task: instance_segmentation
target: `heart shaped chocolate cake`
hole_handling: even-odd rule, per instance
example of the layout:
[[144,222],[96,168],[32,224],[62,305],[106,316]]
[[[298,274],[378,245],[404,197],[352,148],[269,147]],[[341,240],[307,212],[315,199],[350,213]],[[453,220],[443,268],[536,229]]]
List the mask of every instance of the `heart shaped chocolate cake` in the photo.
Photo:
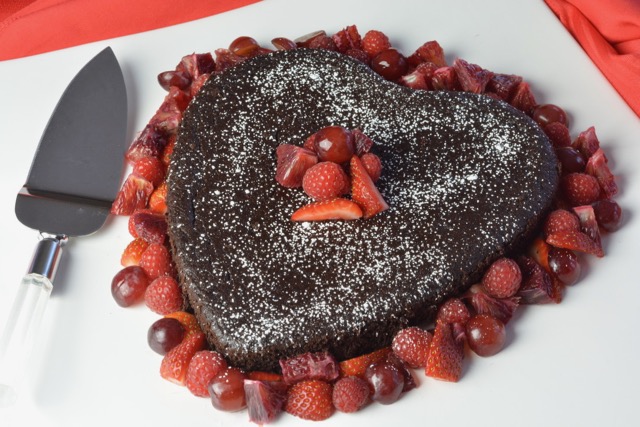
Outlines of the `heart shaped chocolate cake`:
[[[252,370],[277,370],[279,359],[311,351],[327,350],[342,360],[388,345],[397,331],[407,325],[432,319],[438,304],[473,285],[492,261],[523,246],[551,205],[558,185],[557,159],[547,137],[530,118],[505,103],[471,93],[415,91],[384,80],[358,61],[328,50],[296,49],[257,56],[209,79],[185,112],[170,168],[167,194],[169,234],[182,286],[211,346],[225,355],[233,365]],[[376,185],[390,208],[367,221],[293,222],[290,214],[310,201],[303,192],[287,190],[275,181],[276,149],[280,144],[302,145],[306,137],[329,124],[360,129],[375,141],[375,153],[380,157],[385,171]]]

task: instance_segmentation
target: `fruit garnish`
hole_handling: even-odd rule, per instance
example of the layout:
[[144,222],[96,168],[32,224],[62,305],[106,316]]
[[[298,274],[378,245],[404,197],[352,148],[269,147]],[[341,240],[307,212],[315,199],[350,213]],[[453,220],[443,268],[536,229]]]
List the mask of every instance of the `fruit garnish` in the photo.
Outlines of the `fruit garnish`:
[[157,320],[149,327],[147,335],[147,342],[152,350],[161,355],[165,355],[182,342],[187,333],[185,327],[175,318],[164,317]]
[[543,104],[537,106],[532,113],[532,118],[543,128],[551,123],[560,123],[566,127],[568,124],[568,120],[566,112],[561,108],[556,105],[552,104]]
[[333,385],[332,400],[335,409],[341,412],[348,413],[356,412],[365,406],[370,402],[370,389],[367,381],[359,377],[352,376],[341,378]]
[[518,291],[520,287],[522,278],[521,272],[517,263],[513,260],[509,258],[500,258],[491,264],[485,273],[482,279],[482,285],[487,294],[496,298],[507,298],[515,295]]
[[161,276],[174,274],[174,268],[171,256],[166,246],[162,244],[151,243],[143,253],[139,262],[139,266],[143,268],[149,279],[153,280]]
[[392,47],[388,37],[384,33],[380,31],[374,30],[370,30],[363,36],[362,41],[362,50],[364,50],[370,58],[372,58],[381,52]]
[[356,376],[363,377],[368,366],[378,361],[386,359],[391,350],[390,346],[356,357],[339,362],[339,367],[341,376]]
[[545,236],[561,231],[580,231],[580,220],[575,214],[570,211],[563,209],[558,209],[550,212],[543,224],[543,232]]
[[522,304],[543,304],[553,302],[553,283],[550,274],[532,258],[528,256],[520,256],[517,261],[522,273],[522,284],[517,294]]
[[244,390],[249,417],[250,422],[260,425],[271,423],[282,412],[287,396],[287,388],[286,384],[282,383],[245,379],[244,382]]
[[309,43],[314,39],[318,37],[322,37],[327,35],[325,31],[323,30],[317,30],[294,39],[294,41],[298,47],[309,47]]
[[506,338],[506,333],[504,324],[496,318],[486,314],[479,314],[472,317],[466,325],[466,331],[467,341],[472,351],[480,356],[485,357],[495,355],[503,349]]
[[395,364],[384,359],[370,365],[365,371],[364,378],[369,384],[372,390],[371,399],[385,405],[393,403],[398,400],[403,390],[405,383],[403,374]]
[[352,200],[358,204],[362,208],[363,214],[363,218],[367,219],[375,215],[388,209],[389,207],[376,187],[361,161],[359,157],[353,156],[350,163],[352,190]]
[[164,165],[160,159],[156,157],[144,157],[135,162],[132,173],[137,176],[143,178],[152,183],[155,188],[164,180],[165,173],[165,169]]
[[132,215],[136,210],[145,209],[148,200],[154,189],[153,185],[150,182],[143,178],[130,174],[117,194],[110,211],[113,215]]
[[360,158],[365,169],[371,178],[374,183],[377,182],[381,175],[382,171],[382,165],[379,157],[372,153],[364,153]]
[[331,37],[332,38],[338,50],[343,53],[349,50],[358,49],[362,50],[362,39],[356,26],[355,25],[351,25],[339,31]]
[[508,102],[513,96],[518,86],[523,80],[521,76],[507,74],[495,73],[491,78],[486,87],[487,92],[496,94],[501,99]]
[[558,122],[553,122],[543,126],[543,129],[545,133],[549,138],[554,148],[570,148],[571,144],[571,140],[569,130],[566,125]]
[[622,210],[616,201],[606,199],[605,200],[601,200],[593,204],[593,207],[597,222],[605,231],[612,232],[618,230],[622,222]]
[[306,420],[319,421],[327,419],[334,413],[334,409],[332,401],[332,387],[329,383],[319,380],[306,380],[294,384],[289,390],[285,404],[284,409],[287,413]]
[[564,231],[555,233],[547,237],[546,241],[549,245],[557,247],[595,255],[599,257],[603,257],[604,253],[601,247],[600,247],[587,235],[579,231]]
[[573,141],[572,146],[580,151],[584,158],[587,159],[591,157],[600,147],[600,143],[598,138],[595,132],[595,128],[593,126],[580,133],[578,137]]
[[354,139],[354,143],[356,154],[357,156],[361,156],[369,152],[374,144],[373,140],[370,138],[363,132],[359,129],[356,128],[351,131]]
[[282,372],[284,383],[291,384],[304,380],[308,380],[315,379],[330,382],[338,378],[339,374],[338,363],[330,353],[326,352],[306,353],[293,357],[285,359],[281,359],[279,362]]
[[149,209],[153,212],[163,215],[166,213],[167,209],[166,201],[167,191],[167,187],[166,182],[162,182],[154,191],[151,195],[148,202]]
[[393,81],[397,80],[407,72],[408,68],[408,64],[406,58],[397,49],[389,48],[379,53],[371,59],[371,69],[387,80]]
[[577,172],[584,172],[586,166],[586,162],[584,158],[580,152],[573,147],[561,147],[556,149],[556,154],[561,165],[562,173],[567,174]]
[[596,217],[594,208],[590,205],[574,207],[573,210],[579,219],[580,223],[580,231],[581,231],[591,238],[598,248],[602,249],[601,239],[599,227]]
[[412,368],[423,368],[426,366],[429,348],[432,338],[432,334],[425,330],[415,326],[401,329],[394,337],[392,344],[393,353],[406,363]]
[[176,71],[180,72],[184,72],[192,78],[190,79],[195,79],[204,74],[211,74],[215,69],[215,62],[211,53],[207,52],[205,53],[194,53],[184,56],[176,67]]
[[123,307],[127,307],[143,301],[145,291],[150,282],[148,277],[144,270],[138,266],[128,266],[118,272],[111,281],[111,292],[113,297],[117,304]]
[[599,149],[589,157],[585,167],[585,171],[586,173],[595,177],[600,185],[606,197],[610,198],[617,194],[618,188],[614,177],[609,168],[607,159],[602,149]]
[[470,317],[470,313],[466,305],[458,298],[449,298],[445,303],[441,305],[438,311],[437,318],[440,321],[447,323],[466,323]]
[[329,201],[315,202],[311,203],[300,208],[292,214],[291,221],[313,221],[336,220],[352,220],[361,218],[363,214],[359,205],[349,200],[341,198],[337,198]]
[[355,152],[354,136],[350,130],[340,126],[327,126],[316,132],[312,137],[312,142],[313,150],[318,156],[319,160],[332,162],[340,164],[349,161]]
[[121,265],[125,267],[139,265],[139,263],[143,253],[147,248],[149,244],[148,242],[141,238],[136,238],[129,243],[123,252],[121,259]]
[[497,298],[485,293],[483,285],[473,285],[467,292],[464,298],[473,308],[477,314],[488,314],[499,319],[505,324],[509,322],[516,310],[519,304],[519,297],[513,296],[502,298]]
[[253,53],[257,51],[260,47],[258,43],[254,38],[246,36],[241,36],[232,41],[229,46],[229,50],[233,53],[240,56],[247,57],[251,57]]
[[430,377],[440,380],[452,382],[457,382],[461,376],[464,353],[464,348],[462,344],[454,339],[451,325],[443,322],[437,322],[430,348],[425,374]]
[[227,368],[227,363],[220,353],[214,351],[202,350],[195,353],[188,366],[186,374],[185,384],[189,391],[196,396],[201,397],[209,397],[208,385],[221,371]]
[[151,282],[145,291],[144,300],[147,307],[154,312],[163,315],[169,314],[183,309],[185,304],[181,288],[175,279],[170,276],[160,276]]
[[251,371],[247,373],[247,379],[265,382],[270,382],[283,381],[282,375],[276,373],[264,371]]
[[183,311],[176,311],[178,312],[171,313],[164,316],[164,318],[169,318],[177,320],[182,324],[185,329],[188,336],[195,334],[202,333],[202,331],[199,325],[197,320],[193,314]]
[[461,89],[459,81],[456,73],[454,68],[449,66],[444,66],[439,68],[434,71],[431,80],[431,85],[434,90],[457,90]]
[[287,38],[282,37],[278,37],[273,39],[272,38],[271,42],[276,49],[279,50],[289,50],[297,48],[297,46],[295,42]]
[[305,173],[309,168],[318,162],[318,156],[313,152],[304,148],[287,144],[279,145],[276,151],[277,158],[276,181],[282,185],[289,188],[294,188],[302,186],[302,180]]
[[418,47],[414,53],[408,57],[408,61],[411,66],[417,66],[422,63],[431,63],[439,67],[443,67],[447,65],[443,49],[437,41],[431,40]]
[[565,199],[573,206],[587,205],[596,202],[600,197],[601,189],[597,179],[594,177],[585,173],[571,173],[561,178],[560,186]]
[[168,141],[168,135],[158,129],[151,122],[145,126],[145,127],[135,140],[132,143],[126,153],[126,159],[133,164],[140,159],[146,157],[159,157]]
[[348,177],[341,166],[336,163],[328,161],[324,161],[314,165],[308,169],[303,178],[302,185],[303,190],[308,196],[317,201],[326,201],[337,198],[350,191],[350,182]]
[[537,105],[535,98],[531,90],[530,86],[527,82],[521,81],[516,87],[513,95],[510,100],[510,104],[516,108],[522,111],[526,114],[530,115]]
[[178,71],[172,70],[159,73],[157,77],[158,82],[163,89],[169,91],[171,86],[177,87],[182,90],[188,89],[191,84],[191,76],[188,72],[184,71]]
[[157,214],[146,210],[141,210],[133,214],[130,219],[134,228],[136,235],[145,241],[150,244],[154,243],[161,244],[165,241],[167,234],[167,223],[164,215]]
[[573,251],[567,249],[552,247],[549,252],[549,265],[554,276],[558,279],[565,285],[572,285],[576,283],[580,276],[581,271],[581,267],[577,257]]
[[195,353],[203,349],[206,344],[205,335],[201,332],[188,333],[182,342],[167,353],[162,360],[160,368],[160,375],[165,379],[179,385],[185,385],[187,369],[190,362]]
[[475,64],[470,63],[458,57],[453,63],[453,67],[456,72],[460,85],[464,91],[475,93],[483,93],[493,74],[493,73]]

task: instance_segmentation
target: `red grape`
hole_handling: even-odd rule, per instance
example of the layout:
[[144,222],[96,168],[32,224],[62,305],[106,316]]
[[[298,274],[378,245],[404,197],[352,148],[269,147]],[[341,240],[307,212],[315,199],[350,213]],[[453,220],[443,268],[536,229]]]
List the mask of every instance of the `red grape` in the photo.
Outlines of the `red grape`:
[[112,295],[118,305],[125,307],[133,305],[143,300],[145,291],[149,284],[149,278],[141,267],[137,266],[128,266],[117,273],[114,277],[111,284],[111,289]]
[[532,117],[539,125],[543,127],[548,124],[554,122],[558,122],[568,126],[568,121],[567,116],[563,109],[555,105],[551,104],[543,104],[536,107],[533,113]]
[[562,147],[556,149],[556,154],[562,166],[562,170],[563,174],[584,172],[586,164],[585,159],[579,151],[572,147]]
[[573,251],[567,249],[551,247],[548,256],[549,266],[556,277],[566,285],[572,285],[578,281],[581,271],[581,267],[578,259],[576,255]]
[[277,50],[291,50],[297,48],[297,44],[293,41],[287,38],[281,37],[277,37],[279,38],[275,38],[271,41],[274,46]]
[[372,399],[386,405],[393,403],[398,399],[404,387],[404,376],[395,365],[385,360],[373,364],[368,367],[365,373],[365,378],[369,383],[373,391]]
[[485,357],[497,354],[504,346],[506,338],[506,333],[504,323],[492,316],[485,314],[479,314],[470,319],[466,326],[466,335],[469,346],[477,355]]
[[246,36],[241,36],[232,41],[228,49],[235,54],[242,57],[247,57],[252,55],[259,47],[258,42],[254,39],[250,37]]
[[408,65],[405,57],[394,48],[382,51],[371,60],[371,68],[387,80],[395,81],[406,73],[408,69]]
[[347,129],[340,126],[329,126],[319,130],[315,135],[314,140],[314,144],[315,151],[321,161],[331,161],[339,164],[349,161],[355,152],[354,138],[352,133]]
[[615,231],[620,227],[622,220],[622,211],[619,205],[615,201],[608,199],[604,200],[601,200],[595,203],[593,207],[597,222],[603,229],[610,232]]
[[216,409],[231,412],[239,411],[246,407],[246,397],[244,389],[244,381],[246,377],[245,373],[239,369],[230,367],[218,374],[211,382],[208,387],[211,398],[212,404]]
[[148,343],[152,350],[159,354],[164,355],[179,344],[181,343],[186,333],[184,326],[176,319],[172,318],[161,318],[151,325],[148,331],[147,337]]
[[191,79],[187,72],[179,71],[167,71],[160,73],[157,77],[158,81],[162,88],[169,91],[170,87],[174,86],[182,90],[186,90],[191,85]]

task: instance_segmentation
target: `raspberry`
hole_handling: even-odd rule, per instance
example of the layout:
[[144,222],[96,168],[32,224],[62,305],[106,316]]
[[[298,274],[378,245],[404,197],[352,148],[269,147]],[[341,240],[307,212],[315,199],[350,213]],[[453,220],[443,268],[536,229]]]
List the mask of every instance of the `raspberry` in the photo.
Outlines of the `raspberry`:
[[374,183],[380,178],[381,173],[382,169],[382,165],[380,160],[378,156],[372,153],[365,153],[360,157],[364,167]]
[[580,231],[580,222],[577,216],[571,212],[563,209],[559,209],[554,211],[553,211],[548,215],[543,228],[543,232],[545,237],[557,232],[564,231]]
[[307,170],[302,180],[302,187],[306,194],[317,201],[325,201],[333,199],[348,192],[350,184],[349,179],[344,171],[338,164],[331,162],[320,162]]
[[333,404],[338,411],[348,413],[352,413],[357,411],[366,405],[370,400],[370,391],[368,383],[364,380],[358,377],[348,377],[342,378],[334,384],[332,398]]
[[147,288],[144,296],[145,304],[153,311],[159,314],[164,315],[172,313],[181,310],[184,305],[184,301],[181,289],[176,280],[169,276],[163,276],[154,280]]
[[227,363],[219,353],[212,351],[203,350],[195,353],[188,366],[186,374],[186,385],[190,392],[196,396],[201,397],[209,397],[208,385],[215,376],[220,372],[227,367]]
[[482,284],[486,292],[490,295],[497,298],[507,298],[515,295],[519,289],[522,279],[522,275],[519,267],[514,260],[507,258],[500,258],[493,263],[485,273],[482,279]]
[[384,50],[391,48],[391,44],[387,36],[383,33],[379,31],[375,30],[371,30],[366,33],[362,39],[362,45],[363,49],[371,58],[375,56]]
[[295,416],[306,420],[319,421],[327,419],[333,414],[334,410],[332,399],[332,387],[329,383],[319,380],[307,380],[296,383],[290,388],[284,408],[286,412]]
[[399,331],[394,338],[392,344],[392,349],[395,354],[412,368],[417,368],[426,366],[432,335],[427,331],[417,327],[409,327]]
[[578,206],[591,204],[597,201],[600,197],[601,190],[597,179],[590,175],[583,173],[572,173],[563,177],[561,183],[561,189],[567,201],[573,206]]
[[444,322],[449,323],[460,323],[464,324],[468,321],[470,317],[470,313],[468,309],[465,305],[460,299],[456,298],[451,298],[444,303],[440,308],[438,312],[437,319]]

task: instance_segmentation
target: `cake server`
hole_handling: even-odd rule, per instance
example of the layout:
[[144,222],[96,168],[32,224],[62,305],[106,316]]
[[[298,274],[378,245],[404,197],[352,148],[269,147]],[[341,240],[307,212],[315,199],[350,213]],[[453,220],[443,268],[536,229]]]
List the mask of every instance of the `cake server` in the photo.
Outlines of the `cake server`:
[[17,396],[17,389],[23,373],[28,367],[29,359],[53,284],[54,278],[64,245],[70,237],[88,235],[98,230],[104,223],[109,214],[111,205],[119,189],[126,147],[127,101],[124,79],[118,62],[111,48],[105,48],[80,70],[63,93],[43,133],[24,186],[17,195],[15,206],[16,215],[23,224],[40,232],[40,237],[30,266],[20,285],[0,341],[0,407],[12,404]]

